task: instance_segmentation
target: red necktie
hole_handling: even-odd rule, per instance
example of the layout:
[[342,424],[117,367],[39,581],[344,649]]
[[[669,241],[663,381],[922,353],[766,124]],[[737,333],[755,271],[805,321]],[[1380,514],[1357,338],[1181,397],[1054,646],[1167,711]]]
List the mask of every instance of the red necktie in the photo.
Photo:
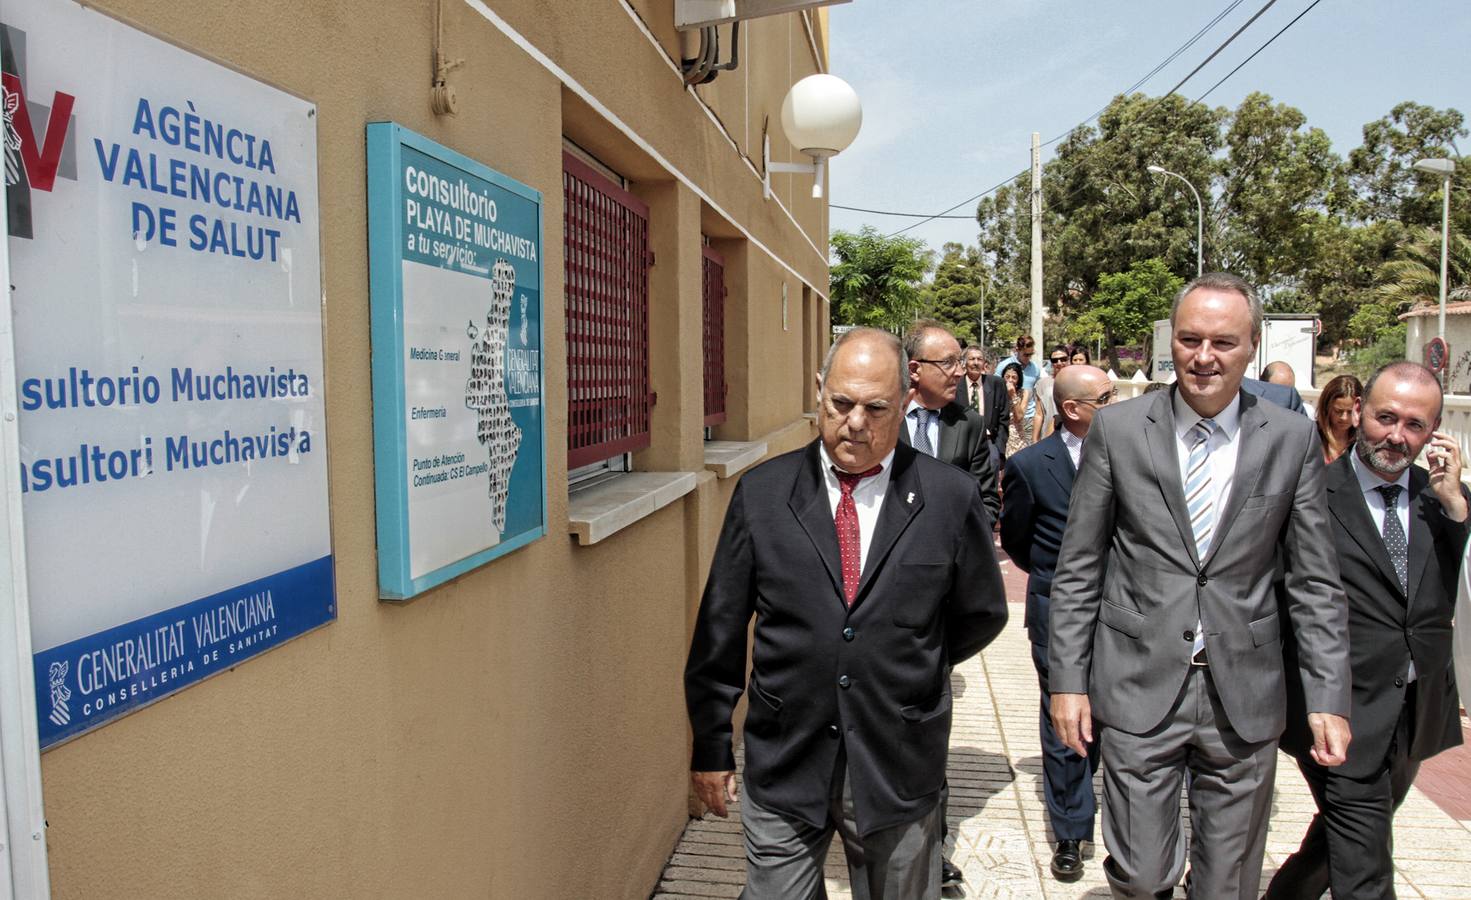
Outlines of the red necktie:
[[852,497],[853,491],[863,478],[875,476],[882,471],[882,466],[877,465],[862,473],[856,474],[844,472],[834,467],[833,471],[839,481],[841,496],[836,508],[835,524],[840,550],[845,604],[851,607],[858,590],[862,567],[860,526],[855,503]]

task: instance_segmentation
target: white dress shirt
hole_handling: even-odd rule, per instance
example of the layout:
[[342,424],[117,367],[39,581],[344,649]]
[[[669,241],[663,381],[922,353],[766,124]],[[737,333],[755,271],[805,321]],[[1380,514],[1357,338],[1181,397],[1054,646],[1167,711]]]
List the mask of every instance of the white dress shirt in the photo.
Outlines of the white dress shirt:
[[970,404],[971,391],[974,389],[976,400],[973,406],[983,417],[985,412],[985,399],[984,376],[979,381],[971,381],[967,375],[962,387],[966,394],[962,399],[966,406]]
[[1410,501],[1409,494],[1409,469],[1404,470],[1395,481],[1387,481],[1381,478],[1366,466],[1359,457],[1354,446],[1350,445],[1347,452],[1377,532],[1383,535],[1386,512],[1384,496],[1377,488],[1388,485],[1397,485],[1402,488],[1396,501],[1396,513],[1407,541],[1410,537],[1409,518]]
[[[858,517],[860,538],[860,572],[864,571],[869,550],[890,479],[895,451],[891,450],[880,463],[882,470],[878,475],[862,479],[854,489],[852,495]],[[838,504],[841,498],[841,486],[833,470],[834,464],[824,445],[819,444],[821,465],[832,512],[835,519]]]
[[1065,427],[1058,428],[1058,430],[1066,447],[1075,472],[1079,469],[1084,438],[1076,435]]
[[[1347,452],[1350,457],[1351,464],[1377,532],[1382,536],[1387,513],[1384,495],[1378,488],[1388,485],[1397,485],[1401,487],[1396,503],[1395,513],[1399,521],[1408,546],[1410,538],[1409,518],[1410,514],[1409,471],[1407,467],[1395,481],[1386,481],[1374,473],[1359,457],[1354,446],[1350,445]],[[1406,682],[1414,682],[1417,676],[1412,659],[1405,676]]]
[[[1239,394],[1220,413],[1213,417],[1216,427],[1207,444],[1211,477],[1209,489],[1214,495],[1213,505],[1215,526],[1211,535],[1212,546],[1220,536],[1223,512],[1233,486],[1239,449],[1240,409]],[[1195,441],[1194,427],[1203,417],[1190,408],[1177,388],[1173,397],[1180,481],[1182,489],[1186,483],[1190,450]]]
[[930,456],[936,456],[938,452],[939,434],[939,414],[937,410],[927,410],[916,400],[912,400],[905,410],[905,426],[908,430],[911,446],[915,446],[915,435],[918,425],[918,421],[922,418],[910,415],[915,410],[922,410],[929,413],[928,417],[927,434],[932,452]]
[[[1221,412],[1212,418],[1216,426],[1207,443],[1210,478],[1209,490],[1213,495],[1213,527],[1207,552],[1219,538],[1222,528],[1222,514],[1233,486],[1239,447],[1240,402],[1238,393]],[[1190,407],[1176,388],[1173,400],[1181,488],[1186,484],[1190,451],[1196,439],[1193,433],[1195,425],[1204,418]],[[1197,620],[1191,655],[1198,655],[1205,647],[1205,631],[1202,620]]]

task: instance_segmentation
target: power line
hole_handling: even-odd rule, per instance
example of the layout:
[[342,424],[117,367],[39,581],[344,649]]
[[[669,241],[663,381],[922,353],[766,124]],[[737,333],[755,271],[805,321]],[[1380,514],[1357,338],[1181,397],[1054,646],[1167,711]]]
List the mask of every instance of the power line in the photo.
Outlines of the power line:
[[[923,216],[832,205],[837,208],[880,215],[892,215],[919,218],[916,222],[886,236],[891,238],[933,220],[972,218],[972,216],[947,216],[954,210],[996,191],[1027,173],[1028,169],[1023,169],[1019,173],[1004,180],[982,192],[932,216]],[[1121,93],[1129,94],[1145,83],[1194,44],[1241,4],[1245,0],[1233,0],[1203,27],[1142,78]],[[1107,109],[1106,105],[1090,116],[1041,146],[1049,146],[1096,118]],[[1266,6],[1259,11],[1208,58],[1207,62],[1216,55],[1277,0],[1269,0]],[[1196,73],[1193,72],[1169,93],[1172,94]]]
[[[1203,27],[1165,59],[1133,84],[1120,93],[1127,95],[1132,93],[1146,83],[1187,50],[1241,4],[1245,0],[1233,0]],[[1043,143],[1044,148],[1061,140],[1078,128],[1095,120],[1108,108],[1107,103],[1083,121]]]
[[1291,27],[1299,20],[1320,3],[1322,0],[1313,0],[1313,2],[1262,45],[1200,96],[1196,98],[1195,102],[1201,102],[1215,90],[1223,84]]
[[[886,238],[891,238],[903,233],[929,221],[936,219],[961,207],[977,200],[1000,189],[1018,178],[1021,174],[1025,174],[1026,170],[1022,170],[1022,172],[1009,177],[987,189],[967,199],[963,200],[942,212],[913,223],[901,229],[886,236]],[[969,215],[963,218],[971,218]]]
[[974,217],[969,215],[934,215],[915,213],[909,213],[862,208],[829,203],[830,208],[887,216],[932,219],[969,219]]
[[1175,93],[1198,72],[1208,64],[1269,9],[1274,5],[1277,0],[1269,0],[1266,4],[1260,9],[1203,61],[1198,65],[1168,92],[1165,96],[1167,97]]

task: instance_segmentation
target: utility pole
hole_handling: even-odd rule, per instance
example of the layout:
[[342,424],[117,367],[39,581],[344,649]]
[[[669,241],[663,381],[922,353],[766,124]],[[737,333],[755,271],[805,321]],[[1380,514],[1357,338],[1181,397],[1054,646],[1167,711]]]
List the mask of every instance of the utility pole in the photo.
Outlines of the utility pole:
[[1043,331],[1044,315],[1042,296],[1043,292],[1042,241],[1041,220],[1042,198],[1040,152],[1040,133],[1034,132],[1032,136],[1031,161],[1031,216],[1032,232],[1031,255],[1031,333],[1039,349],[1045,346]]

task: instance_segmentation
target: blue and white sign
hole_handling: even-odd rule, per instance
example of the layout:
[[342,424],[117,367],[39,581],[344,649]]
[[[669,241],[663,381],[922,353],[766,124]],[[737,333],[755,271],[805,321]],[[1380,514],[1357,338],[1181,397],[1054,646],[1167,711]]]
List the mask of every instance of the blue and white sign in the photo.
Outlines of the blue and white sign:
[[540,193],[392,122],[368,125],[375,459],[380,597],[404,600],[535,540],[546,533],[546,492],[543,399]]
[[16,0],[2,11],[6,198],[20,410],[21,480],[41,744],[51,745],[154,701],[332,620],[336,610],[328,508],[315,113],[314,106],[67,0]]

